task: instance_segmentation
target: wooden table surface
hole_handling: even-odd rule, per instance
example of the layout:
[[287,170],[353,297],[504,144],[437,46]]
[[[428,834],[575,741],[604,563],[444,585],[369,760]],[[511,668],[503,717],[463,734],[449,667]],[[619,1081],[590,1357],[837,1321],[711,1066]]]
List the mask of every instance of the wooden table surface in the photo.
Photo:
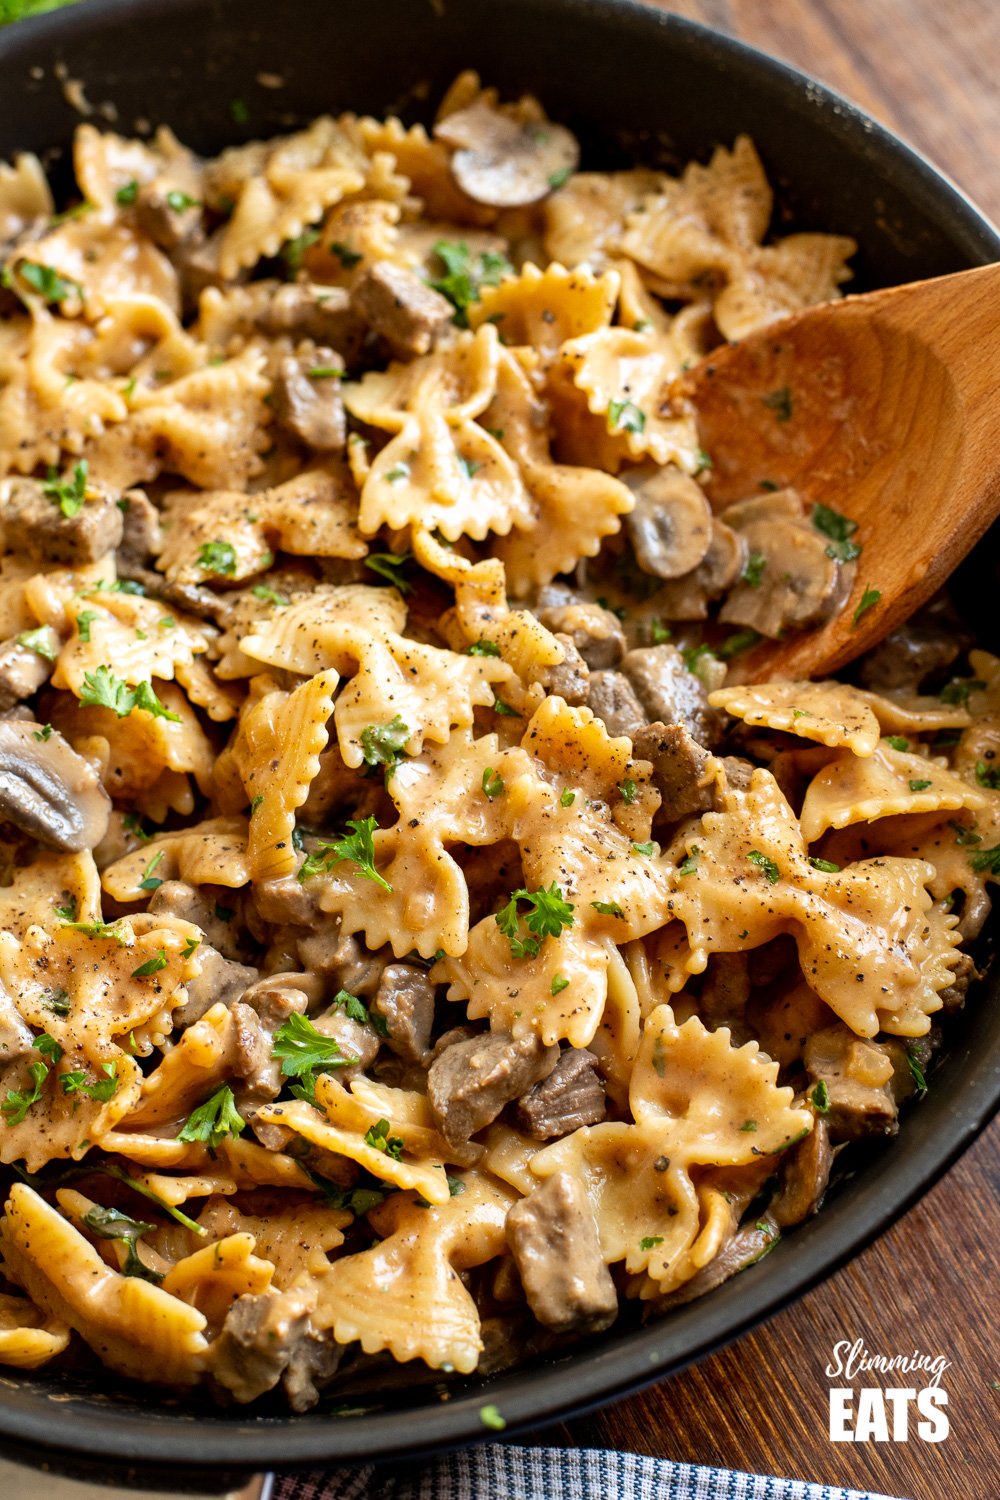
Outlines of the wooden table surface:
[[[537,1435],[534,1441],[613,1447],[685,1461],[823,1482],[917,1500],[1000,1500],[1000,1336],[996,1306],[1000,1277],[1000,1121],[996,1121],[936,1188],[891,1230],[840,1273],[752,1334],[678,1377],[593,1415]],[[847,95],[927,154],[996,220],[1000,221],[1000,173],[996,168],[1000,127],[1000,0],[682,0],[664,8],[714,26],[800,67]],[[946,1375],[951,1433],[943,1443],[831,1443],[828,1434],[830,1382],[823,1371],[835,1341],[861,1337],[871,1351],[906,1354],[915,1348],[944,1355],[953,1365]]]

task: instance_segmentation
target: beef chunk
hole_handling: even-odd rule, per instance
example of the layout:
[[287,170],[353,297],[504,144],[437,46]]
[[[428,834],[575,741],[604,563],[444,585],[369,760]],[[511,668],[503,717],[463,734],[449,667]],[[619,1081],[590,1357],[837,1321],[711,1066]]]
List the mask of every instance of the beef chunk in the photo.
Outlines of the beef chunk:
[[712,807],[712,773],[709,753],[695,741],[684,725],[655,722],[640,729],[633,737],[633,754],[635,758],[651,762],[654,768],[653,783],[661,795],[661,807],[658,816],[672,822]]
[[876,691],[888,688],[918,691],[927,678],[946,671],[973,642],[972,636],[960,620],[946,595],[939,595],[902,625],[890,633],[861,659],[859,678],[862,685]]
[[784,1228],[800,1223],[819,1209],[828,1185],[834,1154],[830,1143],[828,1126],[825,1117],[818,1115],[810,1135],[782,1155],[780,1190],[770,1204],[769,1212],[779,1227]]
[[626,640],[620,621],[611,611],[597,604],[582,599],[574,602],[553,604],[538,608],[536,612],[541,623],[556,634],[570,636],[577,650],[589,668],[599,670],[615,667],[625,654]]
[[[311,926],[314,922],[332,920],[319,913],[314,895],[293,875],[259,881],[253,888],[253,901],[257,911],[264,921],[278,925]],[[333,918],[335,928],[339,935],[339,923]]]
[[556,665],[545,667],[537,678],[548,694],[560,697],[569,704],[578,705],[587,703],[590,690],[590,674],[571,637],[560,633],[557,637],[564,650],[564,660]]
[[137,194],[135,206],[136,219],[140,230],[162,249],[171,251],[202,236],[202,220],[201,205],[187,194],[167,184],[153,182],[143,186]]
[[597,1123],[604,1119],[606,1107],[604,1090],[596,1072],[597,1058],[586,1049],[568,1048],[562,1052],[556,1066],[546,1079],[536,1084],[519,1100],[516,1111],[517,1126],[535,1139],[542,1140],[565,1136],[580,1127]]
[[280,362],[272,393],[272,408],[276,424],[298,441],[316,450],[330,452],[342,449],[346,441],[346,417],[338,376],[315,373],[343,369],[341,358],[333,349],[322,347],[309,354],[284,357]]
[[506,1104],[519,1097],[552,1072],[559,1058],[559,1048],[543,1045],[533,1034],[516,1039],[506,1032],[497,1032],[457,1043],[439,1054],[428,1072],[428,1100],[436,1120],[446,1140],[456,1146],[466,1143],[478,1131],[495,1120]]
[[[33,694],[50,676],[53,664],[37,651],[19,643],[16,637],[0,643],[0,711],[7,711]],[[51,638],[51,649],[57,654],[61,643],[55,632],[48,628],[47,633]]]
[[435,988],[425,969],[406,963],[390,963],[383,969],[370,1012],[382,1018],[388,1029],[387,1045],[405,1061],[424,1064],[429,1060],[429,1045],[435,1010]]
[[602,720],[609,733],[615,736],[632,735],[646,723],[648,718],[628,678],[620,672],[612,670],[601,670],[591,674],[588,705],[597,717]]
[[239,999],[245,991],[258,977],[257,969],[227,960],[211,945],[203,942],[198,951],[202,966],[200,974],[187,983],[187,1000],[184,1006],[174,1012],[173,1019],[175,1027],[184,1028],[198,1020],[216,1003],[230,1005]]
[[201,929],[207,941],[227,958],[236,959],[240,952],[238,933],[231,924],[217,914],[217,904],[211,901],[202,890],[180,880],[164,880],[150,897],[148,909],[152,914],[173,916],[192,923]]
[[408,359],[428,353],[442,333],[450,326],[454,310],[450,302],[423,282],[414,272],[388,261],[376,261],[358,280],[351,294],[352,306],[377,334],[384,338],[397,358]]
[[162,538],[159,512],[142,489],[133,489],[123,493],[123,534],[118,550],[117,560],[120,572],[126,568],[145,568],[162,549]]
[[963,1007],[970,983],[978,977],[975,964],[970,954],[963,951],[958,954],[958,960],[953,972],[953,981],[940,995],[944,1011],[953,1011]]
[[306,282],[276,285],[265,307],[256,316],[255,325],[260,332],[273,337],[287,336],[297,343],[306,340],[340,351],[347,363],[352,364],[360,352],[365,330],[363,321],[351,306],[349,293],[344,288],[319,286]]
[[384,954],[372,953],[355,937],[341,934],[338,920],[323,913],[321,920],[323,925],[297,940],[299,957],[304,969],[323,978],[336,987],[356,996],[368,997],[375,993],[386,961]]
[[699,1013],[707,1028],[714,1031],[722,1027],[729,1028],[733,1035],[734,1045],[741,1045],[751,1037],[747,1029],[745,1012],[751,989],[749,974],[748,955],[742,952],[718,953],[710,956],[700,996]]
[[214,1380],[243,1405],[284,1381],[286,1392],[295,1410],[306,1410],[318,1400],[318,1388],[334,1375],[342,1351],[328,1335],[319,1335],[309,1323],[310,1296],[308,1292],[271,1290],[258,1295],[244,1294],[234,1302],[212,1347]]
[[245,1082],[246,1090],[241,1095],[241,1103],[257,1104],[277,1097],[283,1082],[279,1061],[272,1058],[274,1034],[291,1014],[304,1012],[308,1000],[304,992],[293,985],[280,982],[280,978],[265,978],[250,985],[230,1007],[236,1030],[236,1057],[234,1072]]
[[812,1034],[806,1043],[803,1056],[807,1072],[814,1083],[825,1082],[829,1100],[829,1110],[825,1117],[832,1137],[837,1140],[847,1140],[870,1134],[894,1134],[897,1128],[897,1105],[891,1087],[894,1069],[891,1056],[881,1044],[858,1038],[842,1023]]
[[728,786],[737,790],[747,790],[755,767],[752,762],[741,757],[733,756],[723,756],[722,762],[726,775]]
[[630,650],[623,660],[621,669],[631,685],[643,709],[642,722],[658,722],[683,725],[698,744],[711,746],[721,734],[721,716],[709,707],[705,688],[700,679],[687,669],[681,651],[669,644]]
[[88,487],[88,497],[75,516],[64,515],[58,502],[46,495],[42,481],[18,478],[0,488],[0,514],[7,546],[39,561],[77,565],[94,562],[119,546],[123,532],[123,515],[111,494]]
[[608,1327],[617,1314],[617,1297],[612,1278],[603,1258],[597,1225],[582,1183],[568,1173],[559,1172],[514,1205],[506,1216],[507,1241],[518,1268],[528,1304],[536,1319],[545,1326],[564,1332],[596,1332]]

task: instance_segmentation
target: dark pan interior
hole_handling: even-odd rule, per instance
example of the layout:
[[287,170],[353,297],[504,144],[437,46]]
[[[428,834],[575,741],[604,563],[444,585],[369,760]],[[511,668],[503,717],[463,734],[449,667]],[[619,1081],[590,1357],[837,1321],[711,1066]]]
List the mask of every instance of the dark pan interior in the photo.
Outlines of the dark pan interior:
[[[1000,258],[1000,237],[963,197],[916,155],[852,107],[784,66],[676,17],[609,0],[351,0],[88,0],[87,4],[0,32],[0,158],[25,148],[41,151],[60,174],[77,116],[53,71],[61,64],[124,133],[165,120],[190,145],[207,150],[285,129],[323,112],[400,110],[407,119],[425,116],[458,70],[472,66],[508,94],[530,90],[582,133],[587,166],[610,166],[636,159],[676,165],[745,130],[754,136],[779,195],[782,224],[849,233],[860,242],[857,286],[867,287],[944,273]],[[1000,1103],[1000,986],[991,975],[949,1027],[947,1048],[924,1104],[905,1115],[898,1139],[868,1148],[855,1176],[834,1193],[820,1217],[799,1228],[756,1268],[651,1327],[616,1332],[573,1354],[486,1382],[468,1381],[442,1402],[434,1385],[405,1380],[371,1415],[338,1416],[322,1409],[294,1418],[273,1408],[220,1411],[200,1395],[185,1403],[89,1374],[7,1372],[0,1377],[0,1441],[6,1453],[69,1468],[74,1475],[205,1486],[211,1472],[222,1488],[236,1471],[412,1455],[483,1437],[479,1407],[493,1401],[507,1418],[509,1435],[661,1378],[743,1332],[836,1267],[895,1219],[974,1137]],[[996,552],[994,536],[979,544],[974,569]],[[233,101],[247,105],[247,123],[234,124]],[[285,78],[280,90],[259,82],[261,73]]]

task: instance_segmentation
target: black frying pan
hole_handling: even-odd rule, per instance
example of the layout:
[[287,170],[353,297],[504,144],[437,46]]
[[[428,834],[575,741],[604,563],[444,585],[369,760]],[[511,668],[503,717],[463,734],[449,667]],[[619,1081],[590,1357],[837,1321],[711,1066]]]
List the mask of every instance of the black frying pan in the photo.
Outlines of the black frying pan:
[[[587,165],[610,166],[636,159],[676,166],[745,130],[752,133],[779,194],[783,226],[834,230],[859,240],[858,288],[938,275],[1000,258],[1000,235],[923,160],[848,104],[777,62],[678,18],[611,0],[158,0],[90,0],[80,6],[0,32],[0,158],[28,148],[60,158],[79,117],[65,100],[53,68],[63,63],[94,105],[114,104],[120,129],[166,121],[186,143],[203,150],[289,128],[327,110],[400,111],[412,119],[431,107],[458,70],[472,66],[508,94],[529,90],[582,134]],[[205,1487],[254,1470],[398,1458],[483,1437],[479,1408],[489,1400],[506,1415],[508,1435],[605,1401],[681,1368],[743,1332],[839,1266],[900,1215],[968,1144],[1000,1105],[1000,984],[994,974],[972,993],[965,1011],[949,1023],[947,1047],[925,1102],[905,1115],[898,1138],[867,1147],[854,1178],[834,1192],[820,1215],[791,1234],[760,1265],[655,1325],[605,1335],[577,1352],[488,1382],[464,1381],[444,1403],[433,1386],[408,1379],[367,1416],[337,1417],[322,1409],[292,1417],[276,1406],[218,1411],[202,1395],[180,1402],[103,1375],[12,1371],[0,1375],[0,1441],[7,1456],[64,1467],[75,1476]],[[981,543],[969,566],[975,569],[995,551],[995,535]],[[258,73],[285,77],[280,91],[260,83]]]

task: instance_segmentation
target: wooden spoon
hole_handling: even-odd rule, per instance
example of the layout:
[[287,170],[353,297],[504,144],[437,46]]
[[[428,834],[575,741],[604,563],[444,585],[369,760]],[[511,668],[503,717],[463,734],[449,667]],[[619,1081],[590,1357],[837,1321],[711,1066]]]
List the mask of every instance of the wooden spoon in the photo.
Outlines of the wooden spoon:
[[[858,522],[852,540],[861,546],[850,598],[824,626],[760,645],[733,660],[729,680],[817,677],[831,672],[869,648],[928,599],[1000,513],[1000,264],[811,307],[712,353],[688,376],[703,444],[714,464],[705,485],[713,508],[774,488],[795,487],[807,505],[822,503]],[[875,591],[880,597],[855,619],[860,604]]]

